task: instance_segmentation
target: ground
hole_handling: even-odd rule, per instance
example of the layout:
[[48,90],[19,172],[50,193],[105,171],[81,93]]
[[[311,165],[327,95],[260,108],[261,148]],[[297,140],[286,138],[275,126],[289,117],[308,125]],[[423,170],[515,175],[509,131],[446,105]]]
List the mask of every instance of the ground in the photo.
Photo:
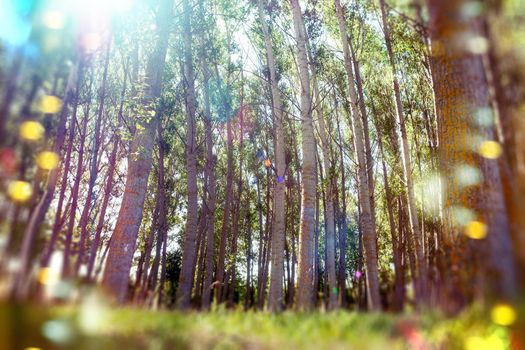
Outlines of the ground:
[[76,306],[55,306],[51,307],[5,304],[0,308],[0,349],[93,349],[97,350],[114,349],[318,349],[451,349],[484,350],[523,349],[523,333],[525,329],[521,312],[511,325],[502,325],[500,320],[494,319],[493,311],[479,306],[473,307],[454,317],[447,317],[435,313],[369,314],[348,311],[303,313],[285,312],[277,315],[261,312],[217,309],[212,312],[147,311],[134,308],[111,308],[94,298],[89,298]]

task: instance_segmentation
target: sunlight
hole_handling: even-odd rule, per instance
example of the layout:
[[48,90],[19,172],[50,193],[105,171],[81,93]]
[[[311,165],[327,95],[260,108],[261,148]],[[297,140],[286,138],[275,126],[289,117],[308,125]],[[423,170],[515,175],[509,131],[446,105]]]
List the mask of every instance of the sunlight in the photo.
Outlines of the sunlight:
[[519,274],[525,270],[524,238],[516,234],[525,204],[525,94],[525,50],[525,5],[499,5],[479,0],[322,0],[0,0],[0,199],[0,349],[94,348],[98,350],[158,348],[371,349],[508,349],[523,338],[523,290]]
[[52,2],[55,8],[60,9],[70,14],[79,15],[85,15],[91,13],[96,13],[101,16],[122,14],[131,10],[134,4],[135,0],[114,0],[110,1],[104,0],[79,0],[75,1],[60,0]]
[[66,20],[66,18],[62,12],[54,10],[49,10],[44,13],[42,19],[45,26],[51,29],[57,29],[55,30],[61,29],[65,26]]

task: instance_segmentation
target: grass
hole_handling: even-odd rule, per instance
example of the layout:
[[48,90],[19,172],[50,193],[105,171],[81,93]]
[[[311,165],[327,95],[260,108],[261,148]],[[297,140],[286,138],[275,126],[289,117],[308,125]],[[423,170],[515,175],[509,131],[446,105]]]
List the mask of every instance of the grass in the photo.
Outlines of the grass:
[[343,311],[328,313],[319,312],[307,313],[286,312],[276,315],[260,312],[230,311],[219,309],[211,313],[162,311],[150,311],[128,308],[110,309],[95,299],[89,299],[77,306],[47,308],[39,306],[4,305],[0,307],[0,349],[23,349],[31,347],[43,349],[92,349],[96,350],[113,349],[451,349],[484,350],[523,349],[523,318],[519,319],[511,326],[496,325],[492,322],[489,311],[479,307],[474,307],[451,319],[435,313],[394,315],[390,314],[368,314]]

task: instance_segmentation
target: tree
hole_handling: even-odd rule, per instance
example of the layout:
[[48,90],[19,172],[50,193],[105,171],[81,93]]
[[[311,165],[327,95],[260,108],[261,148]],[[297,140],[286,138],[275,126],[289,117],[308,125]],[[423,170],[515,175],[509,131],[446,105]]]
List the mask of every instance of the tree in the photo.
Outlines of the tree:
[[[111,242],[105,267],[102,285],[111,296],[120,303],[124,302],[126,298],[128,281],[139,228],[142,220],[144,202],[149,175],[152,165],[152,152],[158,121],[156,117],[144,117],[145,121],[140,121],[131,143],[131,151],[128,161],[128,168],[125,188],[120,210]],[[173,0],[162,0],[158,9],[157,18],[158,23],[157,28],[159,37],[154,51],[151,56],[148,65],[146,82],[147,86],[146,93],[142,102],[145,108],[155,115],[156,109],[156,102],[160,95],[162,83],[162,75],[164,68],[169,36],[169,27],[172,10]]]
[[381,12],[384,36],[391,69],[393,78],[393,90],[396,109],[396,113],[400,130],[401,156],[403,171],[403,177],[406,187],[405,193],[407,198],[409,218],[410,222],[410,231],[413,237],[414,247],[416,258],[416,271],[417,275],[413,277],[417,280],[416,287],[416,293],[420,293],[418,299],[423,304],[427,302],[427,264],[423,248],[424,240],[420,228],[418,220],[412,176],[412,168],[409,150],[408,140],[405,122],[405,117],[401,97],[394,54],[392,47],[387,15],[385,8],[385,0],[380,0]]
[[181,273],[179,280],[179,288],[177,291],[177,302],[179,307],[184,309],[189,307],[191,295],[191,288],[193,280],[193,263],[196,252],[195,242],[197,233],[198,210],[197,167],[197,147],[195,139],[196,127],[195,118],[196,102],[194,82],[194,70],[192,60],[192,45],[191,24],[192,10],[189,1],[185,0],[183,4],[184,17],[183,26],[184,31],[183,35],[184,47],[184,68],[186,88],[185,94],[186,106],[186,118],[187,132],[186,137],[187,185],[188,204]]
[[302,152],[303,156],[302,169],[302,193],[300,230],[299,267],[297,297],[297,305],[298,309],[310,310],[313,305],[313,244],[315,221],[316,182],[315,141],[311,111],[312,104],[311,97],[309,63],[308,65],[306,32],[299,2],[298,0],[290,0],[292,11],[295,39],[297,43],[297,49],[298,71],[301,89],[301,103],[300,108],[301,116]]
[[[487,238],[475,246],[486,247],[487,259],[483,261],[492,294],[503,297],[512,297],[516,290],[516,271],[506,206],[503,195],[499,164],[490,151],[499,146],[496,141],[492,113],[488,125],[478,119],[480,113],[491,109],[488,83],[486,78],[480,53],[467,44],[479,31],[482,19],[478,17],[468,18],[460,15],[462,1],[444,3],[440,1],[428,0],[429,18],[429,27],[432,49],[431,69],[434,85],[434,92],[439,129],[441,171],[446,185],[444,202],[445,212],[444,240],[449,245],[462,239],[462,232],[474,239]],[[455,175],[460,167],[471,167],[480,171],[483,179],[481,183],[464,187],[461,177]],[[455,214],[462,210],[473,217],[465,222],[452,221]],[[471,33],[466,38],[467,42],[461,40],[463,33]],[[470,140],[474,137],[480,138],[473,146]]]
[[379,310],[381,306],[379,295],[379,289],[377,259],[376,234],[374,220],[371,211],[365,153],[363,139],[363,132],[362,119],[358,107],[358,102],[357,95],[354,84],[354,77],[348,43],[346,24],[344,18],[343,9],[339,0],[335,0],[336,14],[338,21],[344,57],[344,64],[348,82],[349,97],[351,108],[351,121],[354,140],[354,146],[358,160],[358,185],[361,213],[360,218],[363,229],[363,244],[365,256],[368,305],[371,310]]
[[268,26],[265,17],[263,0],[258,0],[258,7],[259,17],[262,27],[266,53],[267,65],[269,72],[269,81],[271,90],[273,119],[275,126],[275,173],[276,179],[273,196],[273,202],[274,214],[272,228],[271,274],[270,286],[268,298],[268,308],[273,311],[280,311],[283,306],[283,288],[284,266],[285,224],[285,183],[284,181],[285,173],[284,134],[283,125],[283,118],[281,98],[278,84],[275,59]]

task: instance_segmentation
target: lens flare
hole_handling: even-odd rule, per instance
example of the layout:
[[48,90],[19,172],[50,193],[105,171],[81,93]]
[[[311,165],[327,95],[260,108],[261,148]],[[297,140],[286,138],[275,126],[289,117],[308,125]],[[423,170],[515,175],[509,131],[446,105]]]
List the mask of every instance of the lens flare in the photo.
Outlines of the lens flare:
[[57,11],[53,10],[49,10],[44,13],[42,19],[44,25],[49,28],[52,29],[58,30],[63,28],[64,27],[66,22],[66,18],[62,12]]
[[497,159],[502,153],[502,148],[500,144],[498,142],[494,141],[484,141],[480,146],[479,150],[479,154],[485,158],[490,159]]
[[100,47],[102,43],[102,39],[100,34],[95,32],[90,32],[92,33],[87,33],[83,35],[80,39],[80,43],[82,48],[85,52],[89,54],[94,52],[98,50]]
[[38,275],[38,280],[41,284],[46,285],[53,285],[57,283],[59,279],[59,274],[55,271],[48,267],[44,267],[46,268],[41,268]]
[[487,225],[482,222],[474,220],[467,224],[465,228],[465,235],[473,239],[482,239],[486,237],[487,235]]
[[516,312],[512,306],[505,304],[500,304],[495,306],[494,306],[491,312],[491,317],[493,322],[499,325],[506,326],[510,326],[515,322],[517,317]]
[[22,123],[20,127],[19,134],[21,138],[27,141],[36,141],[40,140],[43,136],[45,131],[44,127],[38,122],[34,121],[27,121],[23,123]]
[[39,108],[42,113],[49,114],[54,114],[60,111],[60,110],[62,106],[62,101],[59,97],[53,96],[48,95],[43,97],[40,101]]
[[59,162],[59,157],[56,153],[48,151],[44,151],[39,154],[36,161],[38,166],[42,169],[45,170],[51,170],[57,167]]
[[8,194],[11,199],[16,202],[22,203],[28,200],[32,195],[32,189],[31,184],[25,181],[12,181],[8,187]]

